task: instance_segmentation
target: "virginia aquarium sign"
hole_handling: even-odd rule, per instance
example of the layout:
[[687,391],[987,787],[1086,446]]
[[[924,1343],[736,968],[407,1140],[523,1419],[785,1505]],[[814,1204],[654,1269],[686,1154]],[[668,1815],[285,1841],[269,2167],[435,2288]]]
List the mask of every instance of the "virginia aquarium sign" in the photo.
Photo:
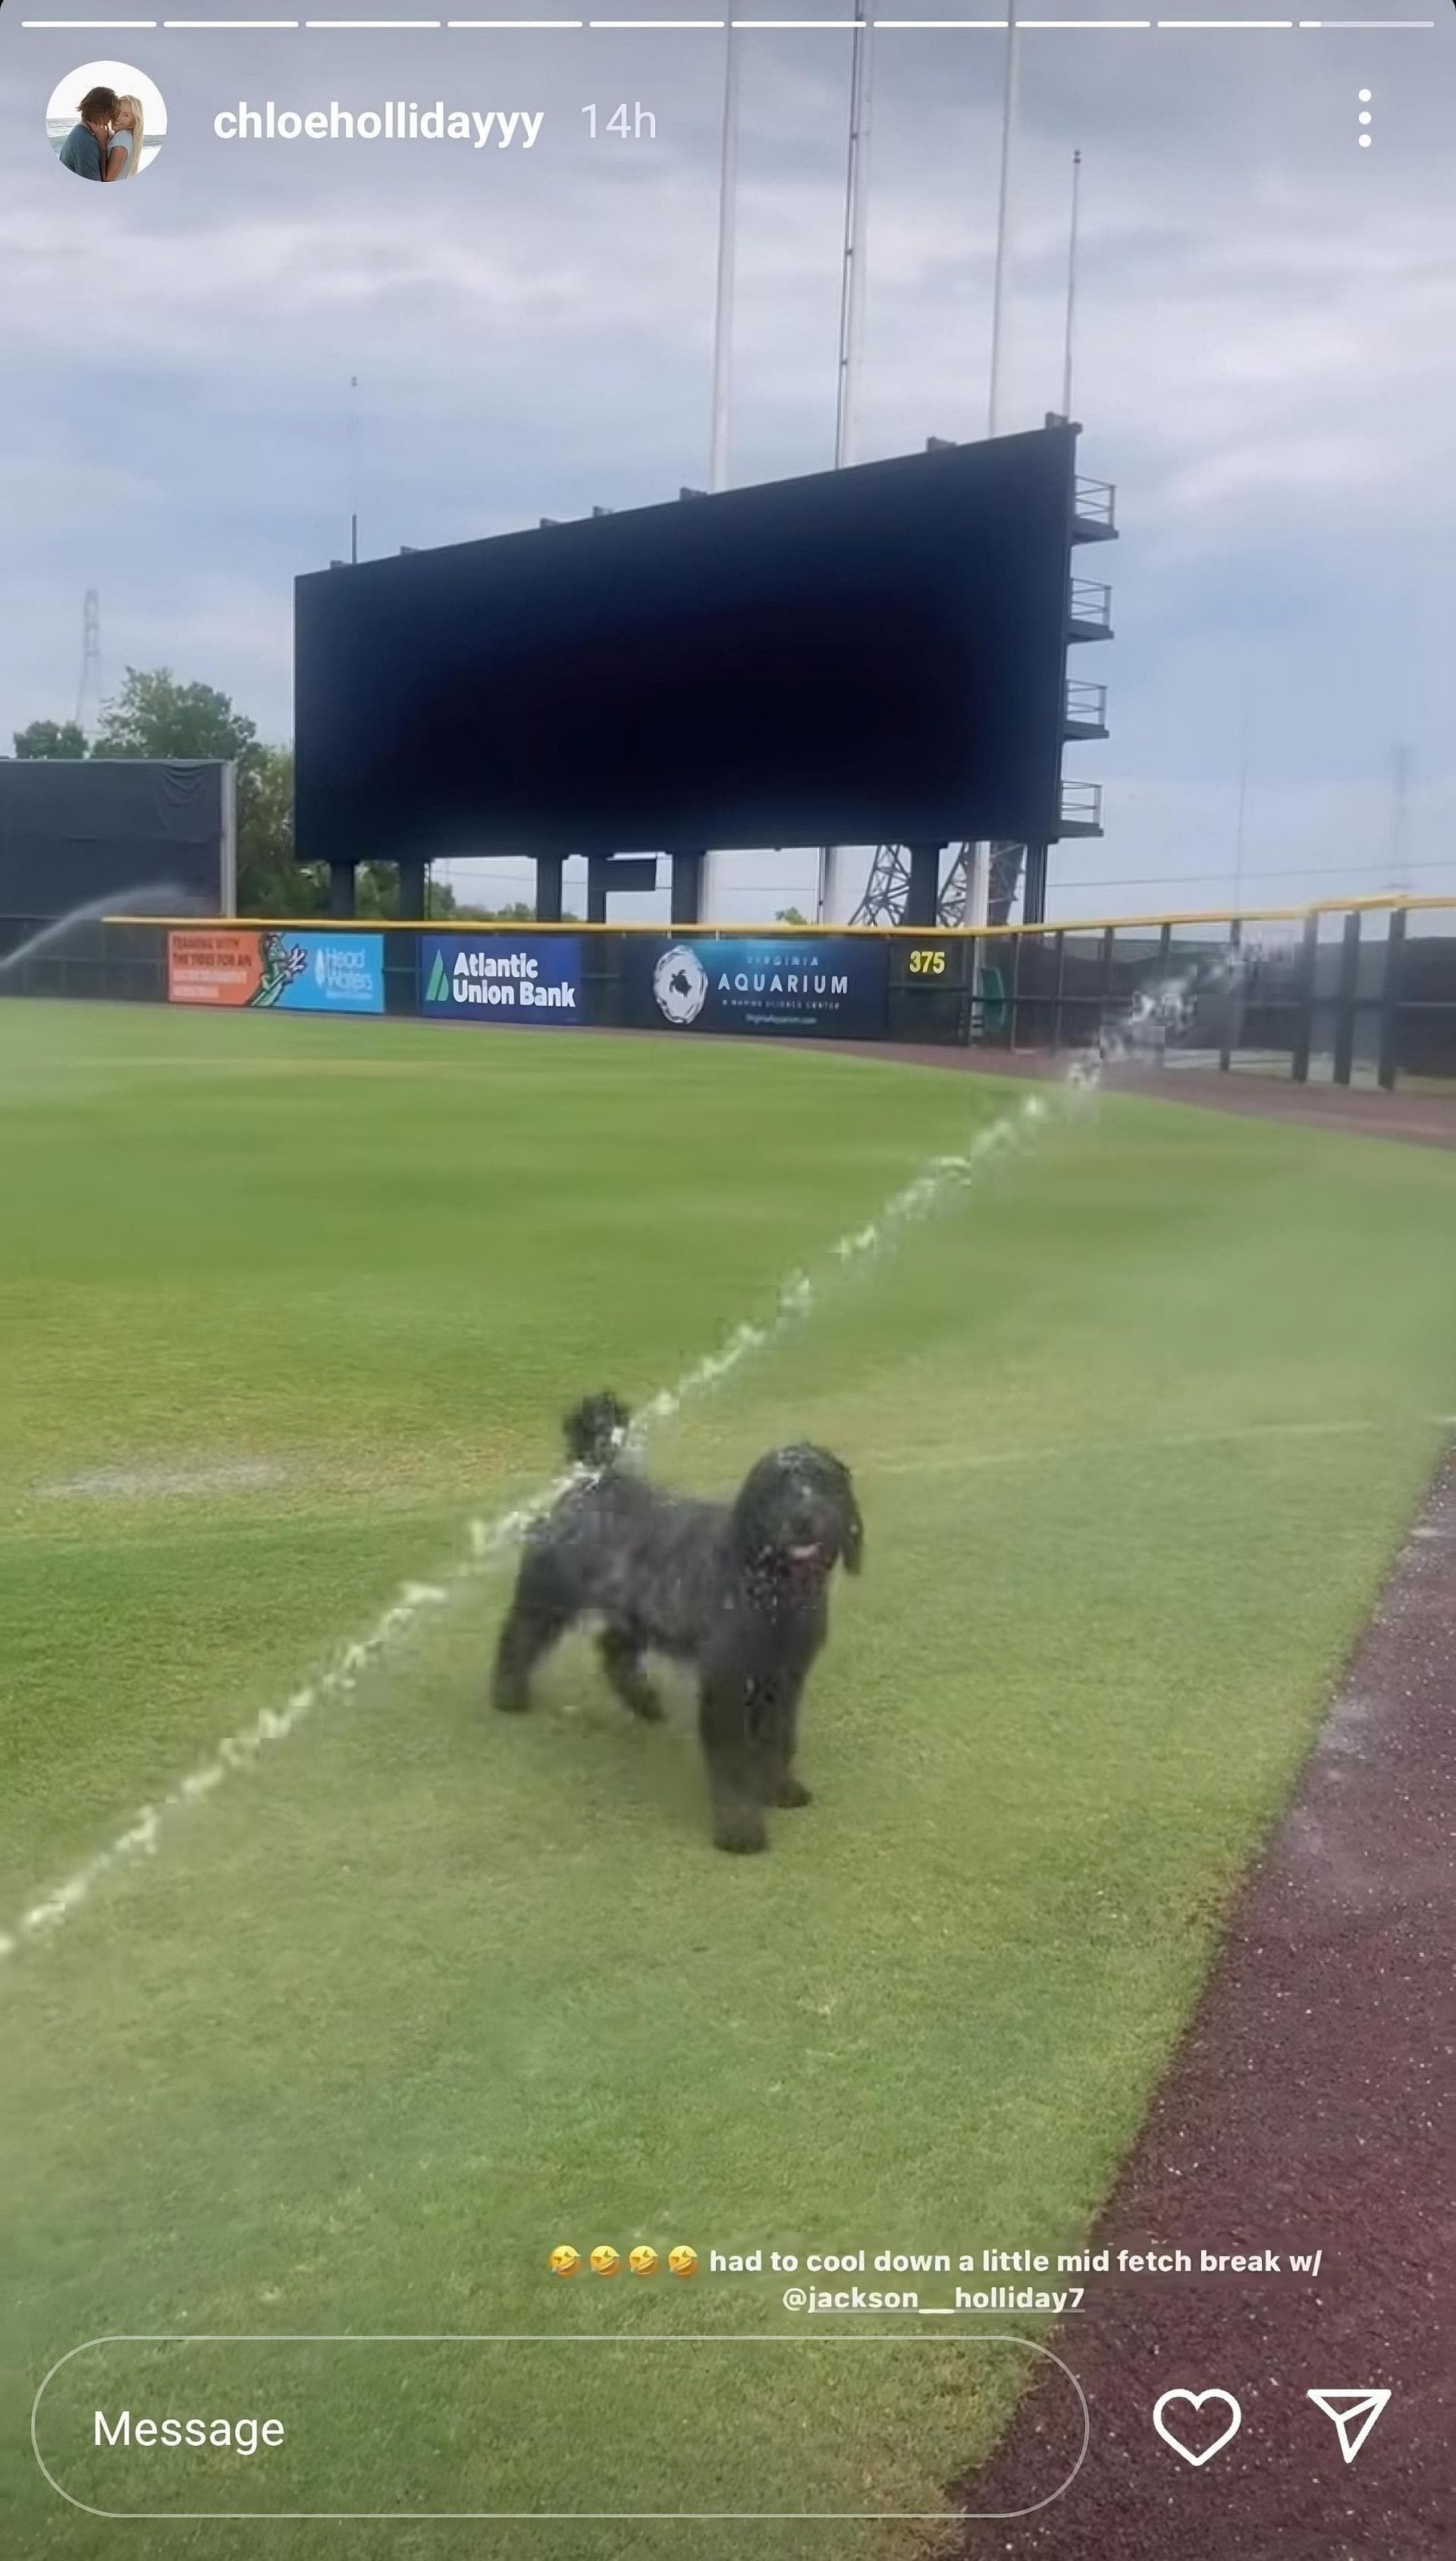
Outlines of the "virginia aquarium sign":
[[884,1035],[888,1000],[888,955],[883,941],[867,937],[840,935],[804,938],[697,938],[679,940],[634,937],[625,960],[634,1023],[711,1032],[782,1033],[869,1038]]

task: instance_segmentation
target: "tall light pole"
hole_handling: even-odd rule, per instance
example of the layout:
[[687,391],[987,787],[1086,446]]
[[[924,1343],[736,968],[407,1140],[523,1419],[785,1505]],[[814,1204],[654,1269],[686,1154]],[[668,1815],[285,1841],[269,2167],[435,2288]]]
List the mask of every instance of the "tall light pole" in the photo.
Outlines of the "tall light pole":
[[[709,487],[714,493],[729,487],[732,354],[735,288],[736,187],[739,93],[739,56],[736,30],[730,24],[727,27],[721,148],[720,203],[713,366]],[[698,896],[712,915],[715,854],[707,848],[701,867]]]
[[358,377],[350,377],[349,432],[349,456],[351,515],[350,559],[352,565],[358,565],[359,513],[359,493]]
[[[834,468],[844,468],[854,460],[857,397],[863,342],[867,259],[873,49],[873,29],[868,17],[868,0],[856,0],[851,68],[834,452]],[[816,887],[816,923],[830,923],[834,895],[836,846],[820,847]]]
[[853,461],[855,411],[863,336],[867,254],[873,54],[873,29],[867,16],[868,0],[856,0],[851,72],[834,460],[835,469]]
[[[1011,237],[1014,188],[1014,156],[1018,107],[1020,56],[1017,0],[1008,0],[1008,21],[1004,76],[1003,110],[994,268],[987,422],[987,435],[993,437],[1002,431],[1007,305],[1011,275]],[[991,843],[977,841],[972,855],[974,900],[983,917],[990,883]]]
[[1410,894],[1412,885],[1410,866],[1410,781],[1411,752],[1407,744],[1397,742],[1390,751],[1391,800],[1390,829],[1390,888],[1400,894]]
[[1251,683],[1244,695],[1241,719],[1235,832],[1233,894],[1233,911],[1236,916],[1241,908],[1245,846],[1245,827],[1249,777],[1253,696]]
[[727,34],[721,164],[720,213],[713,374],[710,488],[715,492],[728,488],[729,476],[729,437],[734,289],[739,59],[736,31],[729,25]]
[[1072,416],[1072,388],[1076,281],[1078,239],[1079,190],[1081,154],[1078,148],[1072,156],[1071,198],[1069,230],[1061,416],[1069,422]]
[[1004,346],[1010,265],[1010,238],[1014,185],[1014,159],[1019,84],[1019,31],[1016,0],[1010,0],[1005,69],[1002,135],[994,276],[988,418],[988,434],[994,436],[1002,430]]

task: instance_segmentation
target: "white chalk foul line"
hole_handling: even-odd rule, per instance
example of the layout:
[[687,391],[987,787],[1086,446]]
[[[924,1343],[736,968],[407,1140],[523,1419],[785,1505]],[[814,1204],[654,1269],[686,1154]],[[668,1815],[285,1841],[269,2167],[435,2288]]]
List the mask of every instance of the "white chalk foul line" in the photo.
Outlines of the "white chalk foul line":
[[[152,1804],[142,1806],[126,1827],[61,1884],[24,1911],[12,1931],[0,1934],[0,1960],[8,1960],[50,1936],[83,1906],[110,1875],[141,1857],[157,1855],[164,1831],[214,1793],[230,1775],[254,1768],[265,1747],[281,1743],[321,1706],[351,1693],[364,1674],[423,1612],[448,1605],[462,1585],[491,1566],[584,1472],[574,1467],[557,1476],[526,1502],[490,1519],[474,1519],[467,1524],[466,1551],[440,1582],[406,1582],[368,1633],[348,1643],[325,1670],[293,1691],[280,1709],[264,1708],[248,1726],[222,1739],[210,1757]],[[964,1154],[934,1157],[885,1205],[878,1218],[834,1243],[824,1282],[798,1271],[781,1287],[773,1316],[762,1324],[740,1323],[718,1351],[707,1355],[642,1408],[628,1438],[638,1448],[652,1426],[675,1416],[688,1401],[719,1386],[747,1360],[815,1311],[826,1283],[893,1243],[909,1224],[928,1215],[994,1161],[1016,1148],[1052,1110],[1043,1094],[1034,1094],[979,1131]]]

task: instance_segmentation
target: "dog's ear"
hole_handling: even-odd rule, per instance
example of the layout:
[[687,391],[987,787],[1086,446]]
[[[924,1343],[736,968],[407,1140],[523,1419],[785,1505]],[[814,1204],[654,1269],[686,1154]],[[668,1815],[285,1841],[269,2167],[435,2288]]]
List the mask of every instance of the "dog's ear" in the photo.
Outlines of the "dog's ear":
[[777,1507],[782,1492],[782,1468],[779,1453],[770,1453],[753,1464],[740,1487],[730,1511],[730,1533],[734,1554],[745,1563],[752,1563],[773,1547],[778,1523]]
[[845,1480],[845,1502],[842,1558],[846,1571],[852,1575],[859,1575],[862,1569],[864,1552],[864,1527],[862,1515],[847,1468],[844,1472]]
[[828,1475],[836,1496],[839,1515],[840,1557],[846,1571],[852,1575],[860,1575],[864,1554],[864,1525],[850,1469],[834,1451],[820,1450],[816,1454]]

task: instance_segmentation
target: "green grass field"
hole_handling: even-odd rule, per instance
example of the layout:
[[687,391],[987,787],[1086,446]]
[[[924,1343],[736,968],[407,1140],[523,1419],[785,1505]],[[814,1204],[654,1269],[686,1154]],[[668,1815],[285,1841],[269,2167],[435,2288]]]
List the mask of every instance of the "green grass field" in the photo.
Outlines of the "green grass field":
[[[31,2459],[30,2398],[53,2360],[101,2332],[612,2333],[635,2347],[205,2352],[57,2378],[46,2421],[54,2453],[124,2380],[134,2409],[283,2410],[289,2436],[269,2478],[289,2507],[928,2508],[1002,2426],[1026,2362],[905,2314],[810,2321],[782,2307],[783,2277],[550,2277],[557,2242],[793,2251],[1076,2246],[1108,2188],[1205,1975],[1226,1901],[1279,1807],[1456,1407],[1456,1161],[1129,1098],[1047,1133],[870,1266],[836,1280],[831,1249],[915,1171],[1021,1099],[995,1081],[787,1048],[0,1004],[0,1197],[4,1203],[2,1928],[377,1618],[403,1582],[453,1568],[471,1515],[489,1515],[555,1472],[563,1407],[597,1384],[641,1401],[773,1301],[796,1266],[827,1280],[816,1314],[658,1436],[652,1463],[689,1486],[724,1490],[771,1440],[810,1434],[852,1460],[868,1520],[866,1576],[842,1589],[804,1716],[810,1811],[776,1816],[767,1858],[714,1853],[686,1696],[656,1733],[614,1706],[584,1645],[562,1651],[531,1720],[493,1719],[482,1686],[505,1578],[485,1572],[421,1615],[364,1679],[190,1809],[56,1932],[0,1966],[5,2072],[7,2551],[89,2561],[129,2532],[61,2503]],[[358,2524],[267,2526],[276,2556],[902,2553],[924,2547],[912,2525]],[[76,2495],[158,2506],[269,2503],[259,2468],[221,2454],[183,2477],[164,2456],[76,2457]],[[256,2553],[255,2524],[168,2526],[178,2561]]]

